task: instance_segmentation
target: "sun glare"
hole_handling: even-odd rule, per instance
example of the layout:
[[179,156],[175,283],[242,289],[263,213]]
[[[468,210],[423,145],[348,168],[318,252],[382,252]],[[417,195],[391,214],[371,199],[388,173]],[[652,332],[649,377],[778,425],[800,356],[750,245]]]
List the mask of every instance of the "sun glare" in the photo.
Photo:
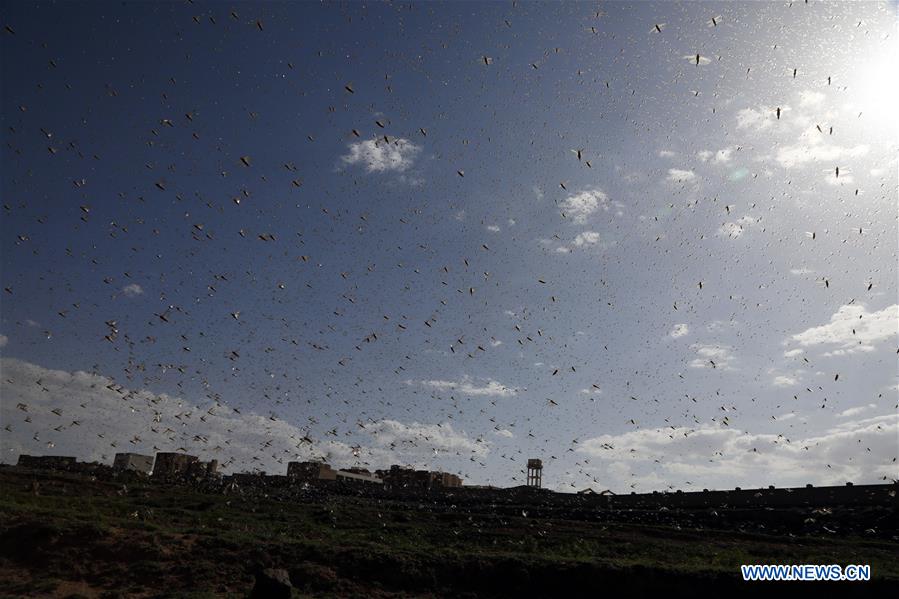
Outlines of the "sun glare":
[[899,114],[896,109],[899,104],[899,71],[896,67],[899,62],[899,43],[889,40],[886,44],[881,44],[864,59],[861,67],[855,71],[848,85],[848,90],[854,107],[871,121],[879,125],[889,126],[895,133],[899,123]]

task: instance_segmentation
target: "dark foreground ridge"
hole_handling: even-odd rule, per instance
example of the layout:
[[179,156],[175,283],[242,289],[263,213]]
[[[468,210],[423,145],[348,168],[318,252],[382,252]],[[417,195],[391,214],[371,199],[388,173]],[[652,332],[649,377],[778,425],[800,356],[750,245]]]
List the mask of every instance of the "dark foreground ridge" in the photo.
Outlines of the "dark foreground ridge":
[[[743,583],[738,566],[747,563],[871,564],[871,582],[837,583],[841,594],[899,591],[899,528],[895,506],[895,485],[837,487],[788,505],[764,504],[765,491],[751,491],[755,506],[731,500],[734,492],[721,492],[722,504],[692,508],[675,502],[694,493],[646,494],[639,500],[675,503],[637,504],[639,496],[564,494],[529,488],[499,489],[454,488],[412,493],[389,492],[379,485],[294,483],[284,479],[240,484],[224,479],[172,482],[153,481],[135,472],[98,468],[93,473],[0,466],[0,595],[63,597],[249,596],[256,587],[256,596],[389,597],[416,596],[596,596],[604,593],[693,595],[699,586],[717,592],[759,591],[769,583]],[[786,583],[806,589],[818,583]],[[803,488],[789,493],[802,498]],[[814,497],[830,498],[816,505]]]

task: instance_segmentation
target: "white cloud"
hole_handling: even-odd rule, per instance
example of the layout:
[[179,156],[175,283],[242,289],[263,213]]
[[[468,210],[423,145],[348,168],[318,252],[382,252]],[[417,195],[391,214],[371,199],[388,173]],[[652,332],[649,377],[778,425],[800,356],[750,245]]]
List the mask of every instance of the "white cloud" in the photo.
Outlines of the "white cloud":
[[609,210],[609,198],[603,191],[597,188],[592,188],[570,196],[563,200],[560,204],[561,210],[577,224],[585,224],[590,216],[600,209]]
[[734,146],[729,146],[714,152],[707,150],[703,150],[697,153],[698,158],[703,162],[710,162],[714,164],[727,164],[731,162],[733,153],[736,149]]
[[0,334],[0,348],[2,348],[6,346],[8,342],[8,337],[5,335]]
[[466,395],[479,396],[489,396],[508,397],[517,395],[517,391],[506,386],[492,379],[480,385],[474,383],[470,377],[466,375],[460,381],[432,380],[423,380],[419,383],[424,386],[440,390],[457,390]]
[[316,439],[308,429],[301,429],[286,421],[249,411],[238,412],[212,400],[194,402],[185,398],[124,387],[109,377],[81,371],[71,372],[49,369],[12,358],[0,358],[3,375],[0,385],[0,420],[12,429],[0,436],[0,461],[15,461],[19,453],[73,455],[80,460],[110,462],[115,452],[134,452],[152,454],[158,451],[185,451],[206,459],[218,459],[228,471],[260,470],[283,474],[288,460],[324,459],[336,467],[362,465],[372,468],[382,468],[399,461],[425,467],[438,455],[483,456],[489,452],[489,445],[454,430],[450,424],[404,424],[394,420],[383,420],[367,423],[359,434],[371,441],[353,446],[344,441]]
[[422,148],[405,138],[396,138],[388,143],[380,138],[348,144],[349,153],[341,157],[344,163],[352,165],[361,164],[369,172],[387,172],[391,171],[402,172],[411,167]]
[[669,150],[660,150],[658,154],[659,156],[664,158],[676,156],[676,152]]
[[122,293],[126,296],[130,298],[136,297],[144,293],[144,291],[140,285],[135,283],[132,283],[122,288]]
[[736,360],[733,354],[733,348],[725,345],[707,344],[696,344],[690,345],[699,357],[692,360],[688,365],[693,368],[712,368],[724,370],[733,370],[733,365]]
[[828,97],[820,91],[805,90],[797,93],[794,97],[798,103],[798,111],[785,104],[780,106],[781,119],[777,118],[777,107],[746,108],[737,112],[737,127],[758,131],[767,131],[778,138],[771,141],[776,149],[772,155],[767,151],[756,154],[754,160],[769,162],[772,157],[781,168],[789,169],[815,164],[826,165],[824,181],[832,185],[853,184],[850,175],[842,174],[838,179],[834,174],[834,166],[842,166],[845,172],[846,162],[867,156],[871,148],[863,142],[850,146],[842,146],[834,143],[828,123],[833,123],[840,112],[828,107]]
[[365,431],[372,436],[376,445],[414,453],[423,451],[461,453],[483,456],[489,453],[489,448],[486,444],[473,441],[464,433],[456,432],[450,423],[434,424],[423,424],[416,422],[406,424],[390,419],[385,419],[366,426]]
[[573,243],[576,246],[580,247],[586,245],[593,245],[599,242],[600,238],[600,233],[593,231],[586,231],[579,234],[574,238]]
[[868,154],[870,147],[865,144],[859,144],[852,147],[845,147],[821,141],[821,134],[802,136],[798,143],[781,147],[776,154],[776,160],[783,168],[790,168],[803,165],[810,162],[825,162],[829,166],[836,161],[862,157]]
[[687,324],[679,323],[681,324],[675,324],[669,334],[673,338],[679,338],[689,334],[689,328]]
[[773,378],[772,384],[777,387],[785,388],[794,386],[798,384],[798,380],[792,376],[784,375],[780,375]]
[[849,408],[841,412],[837,416],[840,418],[844,418],[856,416],[862,413],[871,409],[876,408],[876,404],[872,403],[866,405],[857,407]]
[[758,223],[758,219],[749,215],[745,215],[734,222],[725,222],[718,230],[718,234],[724,236],[736,239],[742,236],[746,231],[754,226]]
[[893,305],[876,312],[869,312],[863,305],[843,305],[831,318],[829,324],[813,327],[793,335],[786,342],[796,342],[800,347],[828,346],[832,355],[839,355],[861,351],[872,351],[874,344],[896,336],[899,319],[899,305]]
[[509,430],[507,429],[496,429],[498,430],[494,430],[494,434],[501,437],[508,438],[514,438],[515,435]]
[[[630,484],[637,483],[639,491],[658,487],[665,481],[677,488],[687,489],[779,486],[836,485],[849,481],[859,484],[881,482],[884,476],[892,478],[896,475],[893,459],[899,450],[896,439],[899,434],[899,415],[892,414],[856,421],[847,421],[827,430],[801,438],[773,433],[753,433],[736,428],[704,424],[695,428],[675,427],[636,430],[614,435],[604,435],[584,440],[576,451],[590,456],[599,477],[605,475],[604,484],[619,490],[629,490]],[[777,418],[785,421],[789,414]]]
[[[16,359],[2,358],[3,379],[0,384],[5,401],[1,402],[2,420],[11,426],[13,432],[4,434],[2,439],[3,461],[14,460],[19,453],[45,453],[52,447],[53,453],[76,456],[80,459],[110,461],[113,454],[122,451],[143,452],[187,450],[205,459],[216,458],[224,464],[247,468],[260,467],[279,469],[266,452],[259,452],[259,447],[267,442],[281,450],[286,449],[285,457],[295,455],[306,457],[329,454],[344,458],[351,455],[350,447],[337,442],[301,443],[305,433],[287,423],[250,412],[239,414],[225,406],[209,401],[202,405],[174,396],[124,388],[108,377],[81,371],[71,372],[48,369]],[[16,408],[21,402],[33,422],[24,422],[26,414]],[[53,414],[52,409],[61,410],[61,415]]]
[[[744,108],[737,112],[737,127],[753,129],[757,131],[765,130],[773,125],[776,120],[776,109],[764,109],[758,110],[751,108]],[[782,112],[789,109],[787,107],[782,107]]]
[[667,180],[670,182],[682,183],[691,182],[695,180],[697,176],[692,170],[687,170],[674,168],[670,168],[668,171]]

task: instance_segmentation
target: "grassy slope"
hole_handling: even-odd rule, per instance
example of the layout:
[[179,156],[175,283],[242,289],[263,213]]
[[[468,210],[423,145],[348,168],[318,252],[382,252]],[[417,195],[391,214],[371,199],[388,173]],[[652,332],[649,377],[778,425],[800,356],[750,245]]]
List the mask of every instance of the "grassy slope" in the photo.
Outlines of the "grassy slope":
[[133,484],[124,491],[120,483],[86,482],[64,475],[42,478],[36,495],[30,477],[0,472],[0,588],[14,596],[44,593],[57,596],[78,593],[88,596],[121,593],[131,596],[206,594],[243,596],[253,585],[252,569],[256,564],[288,568],[297,587],[309,594],[373,596],[429,592],[499,594],[510,590],[540,592],[577,591],[598,583],[647,586],[647,590],[696,583],[733,584],[741,563],[870,563],[877,579],[899,583],[896,542],[851,538],[785,538],[725,531],[699,531],[656,526],[497,516],[488,511],[463,511],[449,507],[420,509],[417,503],[384,502],[337,496],[301,504],[237,496],[205,495],[183,488]]

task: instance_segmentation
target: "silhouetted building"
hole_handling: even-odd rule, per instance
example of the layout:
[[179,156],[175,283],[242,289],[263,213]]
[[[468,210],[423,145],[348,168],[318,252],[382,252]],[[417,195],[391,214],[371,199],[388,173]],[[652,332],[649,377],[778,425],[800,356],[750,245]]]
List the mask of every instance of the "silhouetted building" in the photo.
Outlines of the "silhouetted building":
[[436,488],[450,488],[463,486],[461,479],[456,475],[449,473],[406,468],[396,465],[392,465],[389,470],[380,470],[375,473],[384,481],[387,486],[393,489],[430,490]]
[[192,462],[188,467],[188,476],[194,478],[207,478],[217,476],[219,464],[218,460],[213,460],[206,462],[200,461]]
[[542,487],[542,461],[539,459],[528,459],[527,464],[527,486],[531,487],[540,488]]
[[345,483],[353,483],[364,484],[368,483],[382,485],[384,480],[365,469],[357,468],[336,471],[336,480]]
[[76,465],[76,458],[69,456],[34,456],[23,454],[18,457],[17,465],[21,467],[40,469],[67,470]]
[[117,470],[122,470],[133,471],[149,475],[153,469],[154,463],[154,456],[144,455],[133,453],[116,453],[112,467]]
[[213,460],[206,462],[200,461],[197,456],[174,452],[162,452],[156,454],[155,462],[152,473],[153,477],[167,480],[180,479],[203,479],[218,476],[219,460]]
[[382,484],[383,480],[365,468],[351,468],[344,470],[335,470],[325,463],[321,462],[288,462],[287,477],[294,481],[308,482],[319,481],[337,481],[353,483],[365,483]]
[[321,462],[288,462],[287,476],[294,480],[305,482],[309,482],[315,480],[336,480],[337,472],[331,468],[328,464]]
[[437,472],[439,485],[445,488],[457,488],[462,486],[462,479],[457,475],[451,473],[441,472]]
[[168,479],[183,478],[188,475],[191,465],[199,461],[197,456],[174,452],[162,452],[156,454],[154,467],[153,468],[153,478],[164,478]]

